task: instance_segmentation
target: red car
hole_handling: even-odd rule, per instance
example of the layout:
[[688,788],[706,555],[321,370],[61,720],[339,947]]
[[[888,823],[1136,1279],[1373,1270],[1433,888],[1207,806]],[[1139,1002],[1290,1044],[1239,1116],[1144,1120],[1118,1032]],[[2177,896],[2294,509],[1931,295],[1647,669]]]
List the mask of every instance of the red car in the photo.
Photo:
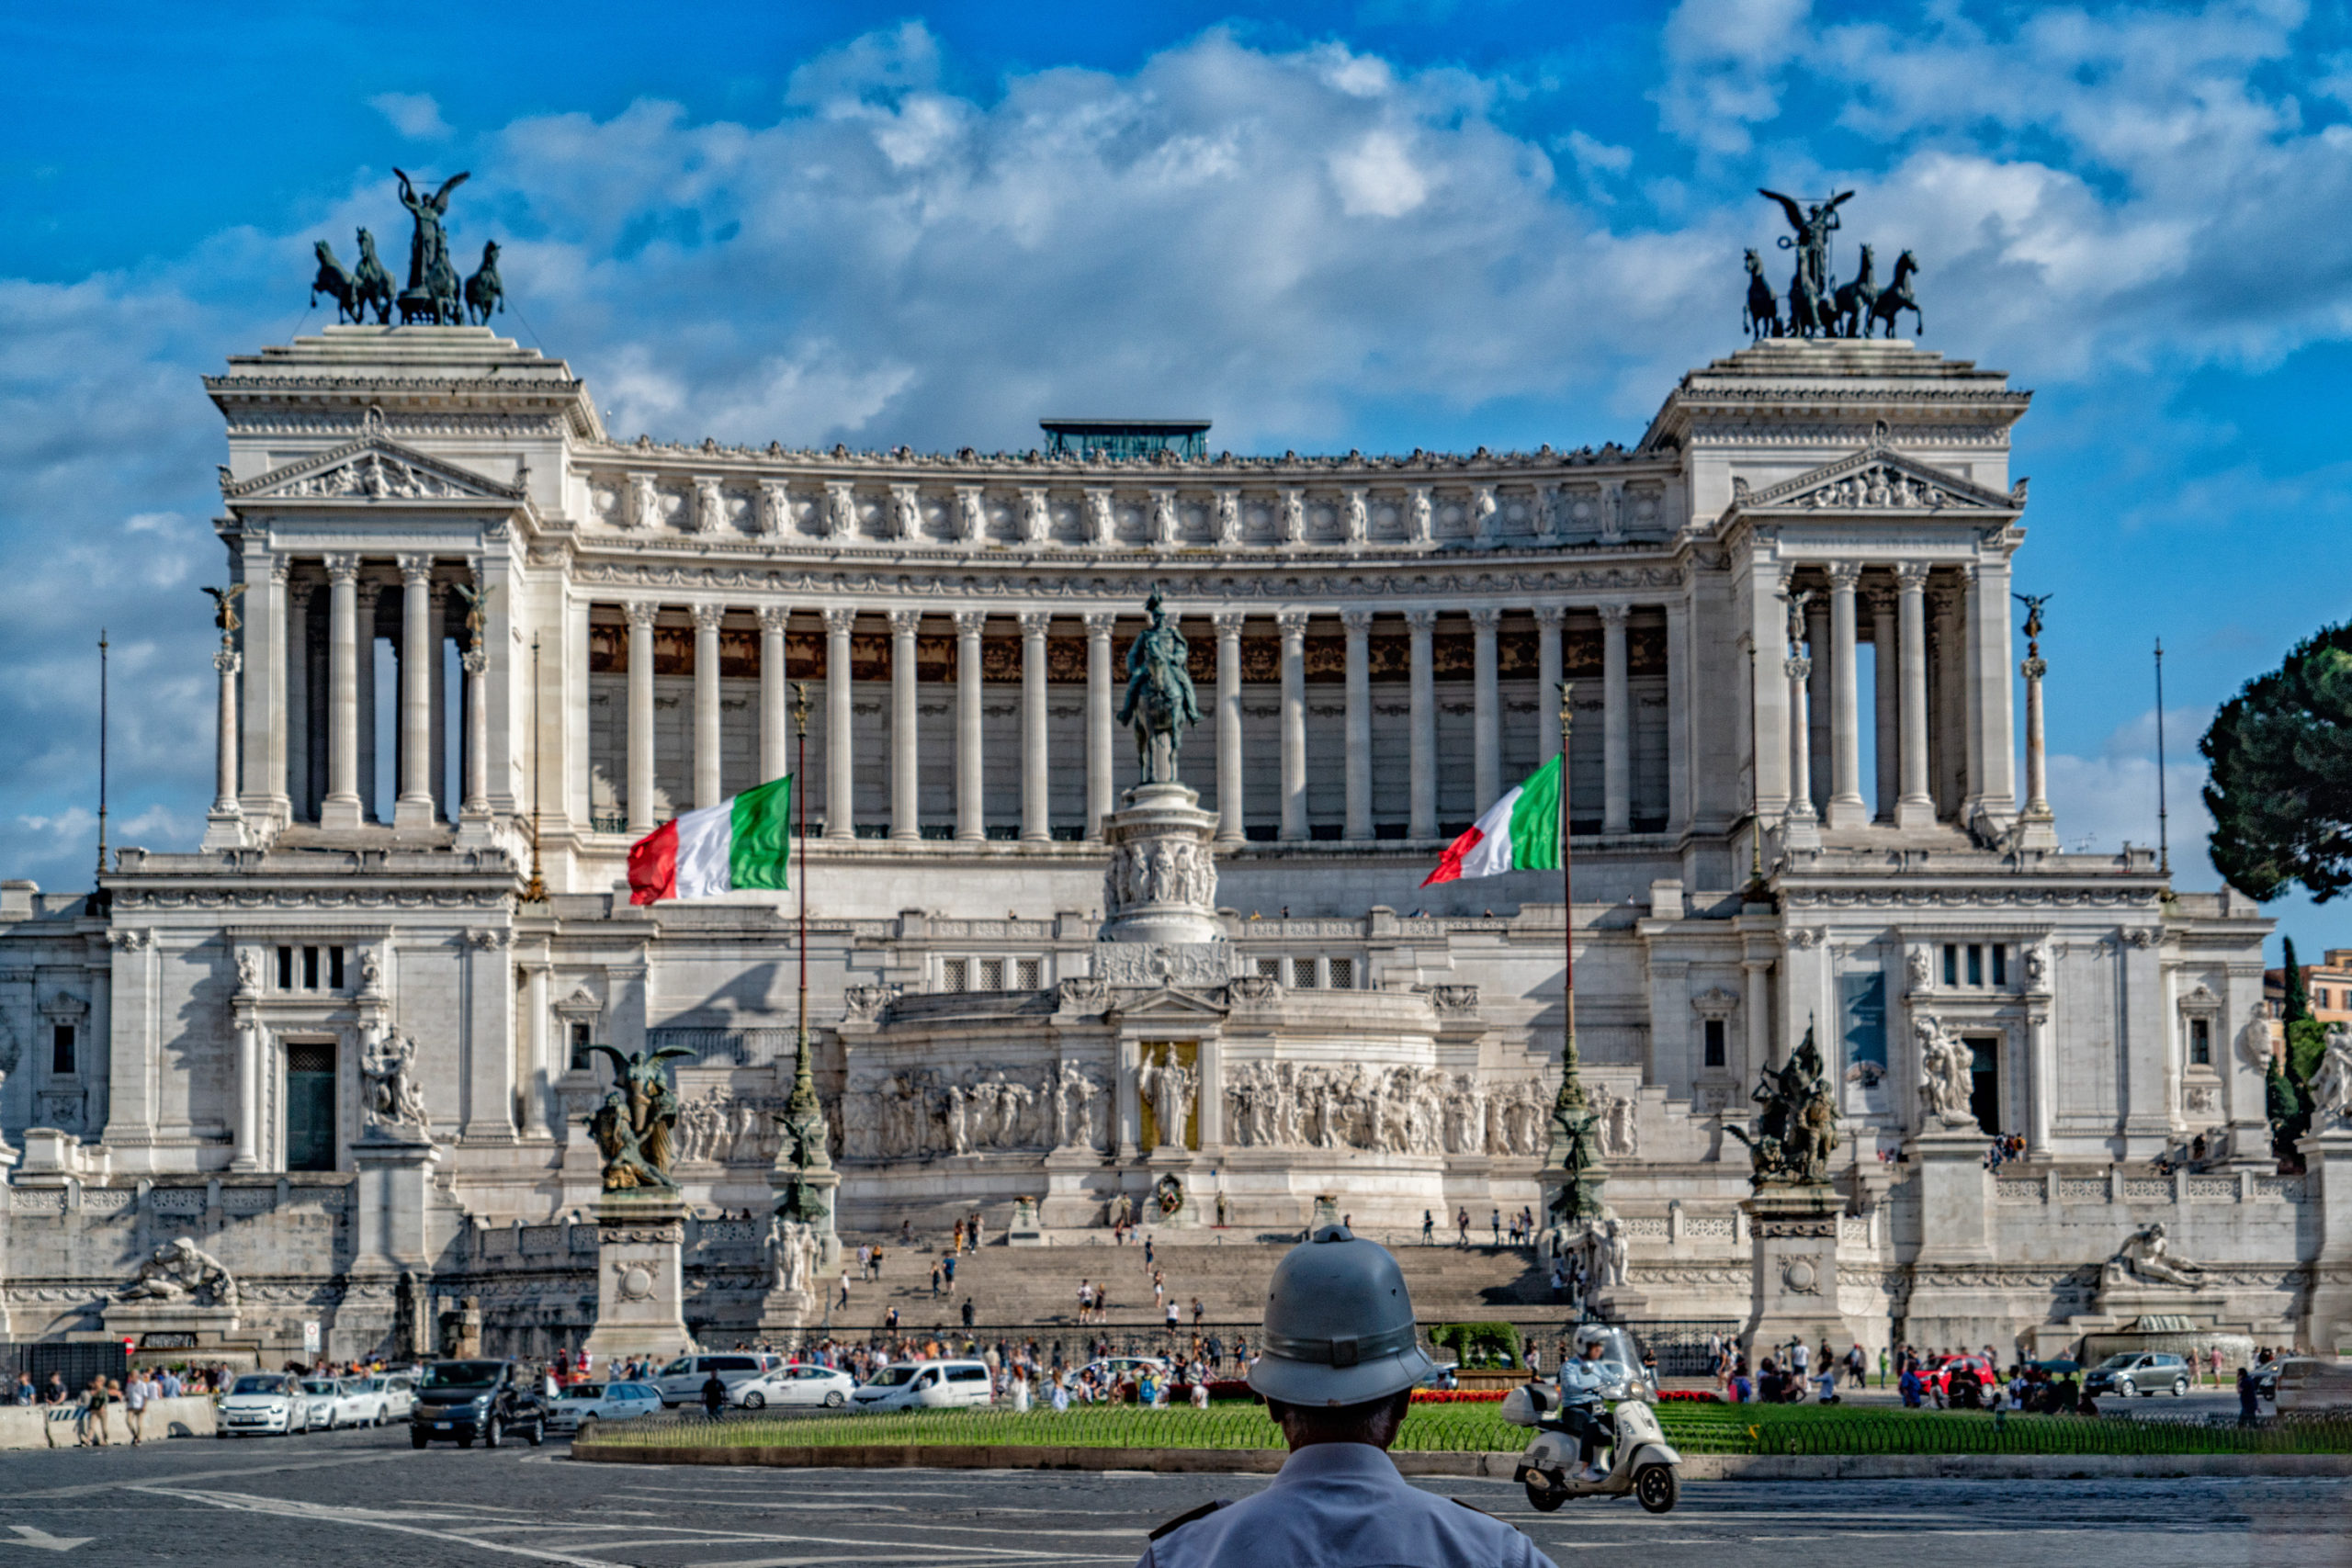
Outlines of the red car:
[[1982,1355],[1963,1354],[1940,1359],[1921,1373],[1925,1388],[1941,1395],[1947,1404],[1953,1403],[1953,1379],[1964,1371],[1973,1373],[1981,1393],[1993,1388],[1999,1381],[1998,1370]]

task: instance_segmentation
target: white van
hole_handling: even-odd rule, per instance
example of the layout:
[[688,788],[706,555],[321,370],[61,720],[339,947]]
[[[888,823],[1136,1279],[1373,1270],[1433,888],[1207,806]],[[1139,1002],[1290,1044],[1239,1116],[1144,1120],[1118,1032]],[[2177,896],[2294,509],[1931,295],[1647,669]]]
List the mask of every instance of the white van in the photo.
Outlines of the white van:
[[783,1362],[781,1357],[772,1353],[736,1352],[728,1354],[705,1354],[681,1357],[662,1368],[652,1382],[658,1387],[663,1404],[673,1406],[698,1403],[702,1398],[703,1386],[715,1372],[728,1390],[773,1370]]
[[855,1388],[849,1400],[852,1410],[871,1412],[936,1408],[985,1407],[992,1403],[991,1382],[987,1366],[978,1360],[910,1360],[892,1364],[877,1373],[873,1381]]

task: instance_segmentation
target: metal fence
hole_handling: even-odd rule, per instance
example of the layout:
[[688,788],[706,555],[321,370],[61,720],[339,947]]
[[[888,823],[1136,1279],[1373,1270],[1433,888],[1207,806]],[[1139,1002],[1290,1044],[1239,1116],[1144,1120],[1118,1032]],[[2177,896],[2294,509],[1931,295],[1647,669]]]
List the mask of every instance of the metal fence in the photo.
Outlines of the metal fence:
[[29,1375],[37,1390],[46,1390],[52,1373],[60,1374],[68,1392],[78,1395],[96,1375],[120,1380],[128,1374],[129,1356],[120,1339],[97,1342],[28,1342],[6,1347],[8,1382],[13,1382],[17,1374]]

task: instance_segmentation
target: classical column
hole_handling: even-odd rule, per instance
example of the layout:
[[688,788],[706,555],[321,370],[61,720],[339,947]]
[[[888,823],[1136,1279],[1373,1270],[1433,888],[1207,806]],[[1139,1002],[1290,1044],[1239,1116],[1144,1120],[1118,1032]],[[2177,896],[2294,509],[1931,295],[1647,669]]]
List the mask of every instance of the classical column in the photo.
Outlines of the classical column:
[[[792,771],[794,765],[788,718],[788,672],[786,635],[789,611],[787,606],[765,605],[757,611],[761,631],[760,678],[760,752],[759,783],[770,782]],[[807,780],[795,780],[795,793],[806,788]]]
[[1874,649],[1875,820],[1892,824],[1899,791],[1900,728],[1898,635],[1894,592],[1883,587],[1874,587],[1867,594],[1871,612]]
[[361,823],[361,802],[358,791],[358,663],[356,592],[357,556],[331,554],[323,558],[330,583],[330,731],[328,790],[320,814],[322,828],[354,829]]
[[1626,627],[1631,607],[1622,603],[1600,605],[1599,612],[1603,626],[1604,795],[1602,833],[1622,834],[1630,832],[1631,755],[1631,707]]
[[2041,684],[2048,667],[2038,652],[2040,604],[2034,604],[2028,623],[2029,641],[2028,656],[2018,667],[2025,682],[2027,798],[2020,819],[2023,830],[2019,840],[2022,848],[2048,851],[2058,848],[2052,815],[2046,795],[2046,770]]
[[655,827],[654,682],[654,623],[659,611],[658,604],[632,601],[623,606],[628,627],[627,685],[627,831],[639,837]]
[[2001,827],[2017,812],[2013,698],[2009,671],[2011,576],[2009,558],[1996,554],[1976,562],[1970,608],[1973,655],[1972,690],[1978,719],[1973,731],[1977,745],[1969,765],[1985,812]]
[[981,637],[987,616],[984,611],[958,611],[953,616],[956,633],[956,682],[955,776],[956,835],[960,841],[978,842],[985,840],[982,779],[982,674]]
[[237,679],[242,659],[225,635],[213,660],[217,673],[216,797],[209,815],[201,849],[208,851],[233,849],[247,843],[243,814],[237,795],[238,766]]
[[1408,837],[1419,840],[1437,837],[1436,742],[1432,635],[1435,613],[1428,610],[1406,611],[1409,639],[1409,794]]
[[288,767],[285,774],[289,820],[315,820],[324,760],[324,726],[312,723],[313,706],[324,694],[323,671],[315,668],[310,632],[309,605],[315,591],[312,583],[289,581],[286,592],[286,621],[284,645],[287,687]]
[[852,664],[851,634],[857,612],[852,607],[834,607],[822,611],[827,634],[825,734],[827,774],[825,836],[830,840],[847,840],[855,837],[852,730]]
[[1829,717],[1833,707],[1829,679],[1833,663],[1829,649],[1828,610],[1824,596],[1816,592],[1807,608],[1805,656],[1811,668],[1806,690],[1809,772],[1803,780],[1816,815],[1825,808],[1831,792]]
[[726,609],[718,604],[695,604],[692,610],[695,628],[694,671],[694,766],[693,770],[695,804],[698,809],[717,806],[724,798],[722,779],[719,631]]
[[550,1074],[549,1053],[549,964],[542,957],[527,964],[527,1015],[525,1032],[526,1056],[523,1074],[523,1136],[531,1139],[548,1139],[552,1136],[548,1113]]
[[[1789,685],[1791,755],[1791,777],[1800,782],[1811,777],[1809,684],[1815,660],[1792,649],[1783,664]],[[1808,794],[1801,791],[1791,797],[1784,837],[1791,848],[1817,848],[1819,841],[1815,805]]]
[[[1966,562],[1956,569],[1960,586],[1954,601],[1961,652],[1952,685],[1961,718],[1959,728],[1963,742],[1959,818],[1963,826],[1972,824],[1986,801],[1986,739],[1984,727],[1985,715],[1980,689],[1984,682],[1985,645],[1979,616],[1985,595],[1977,565]],[[2005,686],[2008,679],[2005,660],[1999,678]]]
[[1473,731],[1474,809],[1481,814],[1496,802],[1502,791],[1500,758],[1500,708],[1497,637],[1500,610],[1481,606],[1469,612],[1474,633],[1474,701]]
[[1283,841],[1300,841],[1309,838],[1306,795],[1305,682],[1303,641],[1307,617],[1304,611],[1283,611],[1277,615],[1281,653],[1280,680],[1281,705],[1280,713],[1281,801],[1279,834]]
[[379,773],[378,753],[379,696],[377,690],[375,648],[379,628],[379,604],[383,584],[361,577],[356,587],[358,761],[357,780],[362,821],[379,822],[385,820],[378,793]]
[[1084,617],[1087,639],[1086,769],[1086,799],[1085,839],[1099,843],[1102,837],[1102,820],[1113,811],[1115,739],[1114,723],[1114,654],[1112,636],[1116,615],[1110,612],[1088,612]]
[[291,818],[288,773],[290,714],[288,699],[288,650],[291,640],[288,613],[291,559],[280,556],[273,558],[262,587],[261,616],[265,624],[268,672],[264,728],[266,738],[269,810],[272,820],[282,825]]
[[1752,1075],[1773,1060],[1770,1012],[1770,960],[1750,957],[1743,960],[1746,995],[1744,1004],[1746,1018],[1748,1057],[1746,1073]]
[[1368,643],[1372,612],[1351,608],[1340,614],[1345,634],[1345,813],[1343,835],[1349,840],[1368,840],[1373,839],[1371,768],[1372,755],[1372,728]]
[[1668,688],[1667,770],[1668,791],[1668,830],[1679,835],[1689,828],[1692,818],[1693,782],[1690,773],[1692,708],[1690,603],[1685,597],[1669,598],[1665,606]]
[[451,739],[447,725],[448,692],[443,655],[448,622],[449,583],[428,583],[430,605],[424,682],[426,691],[429,737],[429,758],[426,776],[433,819],[436,822],[453,820],[456,814],[447,796],[447,750]]
[[[489,811],[488,786],[488,718],[485,682],[488,657],[481,648],[469,648],[461,658],[466,680],[466,725],[462,817],[469,818],[487,818]],[[539,802],[532,802],[533,811],[539,809]]]
[[1216,638],[1216,761],[1218,823],[1217,843],[1229,846],[1242,844],[1246,838],[1243,812],[1243,784],[1240,636],[1246,616],[1238,612],[1217,612],[1213,617]]
[[890,839],[901,841],[919,840],[918,783],[916,632],[921,619],[920,610],[889,610],[891,635],[890,686],[891,701],[889,767]]
[[403,555],[395,558],[401,581],[402,638],[399,668],[400,734],[399,762],[400,786],[393,817],[396,829],[430,828],[434,818],[430,773],[431,753],[431,682],[432,649],[430,584],[433,558],[425,555]]
[[[240,564],[246,591],[239,609],[243,620],[243,728],[241,739],[243,751],[243,781],[253,786],[241,804],[257,827],[272,811],[272,793],[282,775],[272,773],[271,716],[275,687],[271,667],[274,653],[288,644],[283,620],[286,597],[277,574],[281,562],[257,543],[265,536],[257,531],[246,536],[257,546],[246,551]],[[348,560],[356,566],[356,557],[329,557],[330,576],[337,560]],[[279,626],[270,624],[273,614],[279,617]]]
[[234,1004],[235,1019],[234,1089],[232,1171],[251,1171],[258,1168],[257,1132],[259,1026],[254,1012],[254,999],[242,995]]
[[1901,645],[1898,665],[1901,688],[1899,759],[1900,792],[1894,809],[1894,824],[1901,829],[1930,828],[1935,822],[1935,807],[1929,783],[1928,749],[1928,695],[1925,592],[1929,569],[1922,563],[1904,563],[1896,568]]
[[1566,612],[1561,605],[1543,605],[1533,610],[1539,629],[1538,650],[1538,700],[1536,704],[1538,729],[1538,765],[1548,761],[1561,750],[1561,728],[1557,703],[1558,683],[1565,678],[1562,633]]
[[1022,639],[1022,840],[1040,844],[1050,841],[1047,684],[1047,630],[1051,618],[1048,613],[1031,612],[1020,615]]
[[1833,829],[1856,829],[1867,823],[1868,812],[1860,792],[1859,713],[1856,592],[1861,568],[1854,562],[1835,562],[1827,570],[1831,592],[1832,787],[1827,808],[1827,825]]

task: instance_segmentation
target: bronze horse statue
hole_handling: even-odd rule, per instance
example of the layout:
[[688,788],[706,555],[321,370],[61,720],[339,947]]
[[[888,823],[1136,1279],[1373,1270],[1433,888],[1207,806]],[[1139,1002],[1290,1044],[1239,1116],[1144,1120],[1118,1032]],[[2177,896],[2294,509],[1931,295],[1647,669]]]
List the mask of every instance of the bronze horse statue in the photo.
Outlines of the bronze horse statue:
[[336,301],[339,321],[362,320],[355,309],[356,287],[354,277],[334,254],[328,242],[322,239],[313,243],[319,267],[311,288],[310,303],[315,308],[320,294],[324,293]]
[[372,305],[377,312],[378,325],[388,324],[393,310],[396,292],[392,278],[378,255],[372,233],[365,227],[356,231],[360,259],[355,274],[355,320],[358,312]]
[[1900,312],[1907,309],[1915,316],[1915,335],[1924,335],[1924,320],[1914,295],[1910,280],[1919,268],[1912,253],[1906,250],[1900,254],[1889,284],[1877,297],[1862,327],[1862,335],[1870,335],[1871,324],[1884,322],[1884,336],[1891,339],[1896,336],[1895,323]]
[[468,315],[475,324],[486,324],[493,310],[503,311],[503,284],[496,265],[500,248],[495,240],[485,243],[481,264],[478,271],[464,282],[464,301]]
[[1833,335],[1860,337],[1869,335],[1871,313],[1881,292],[1874,279],[1873,248],[1866,244],[1860,248],[1860,269],[1855,278],[1838,287],[1831,297],[1836,326]]
[[1836,329],[1833,301],[1820,294],[1807,270],[1800,265],[1790,285],[1787,335],[1804,337],[1833,335]]
[[1749,333],[1751,343],[1759,342],[1766,336],[1781,336],[1781,329],[1777,298],[1764,276],[1760,259],[1753,248],[1745,253],[1745,265],[1749,276],[1747,299],[1743,310],[1743,328]]

